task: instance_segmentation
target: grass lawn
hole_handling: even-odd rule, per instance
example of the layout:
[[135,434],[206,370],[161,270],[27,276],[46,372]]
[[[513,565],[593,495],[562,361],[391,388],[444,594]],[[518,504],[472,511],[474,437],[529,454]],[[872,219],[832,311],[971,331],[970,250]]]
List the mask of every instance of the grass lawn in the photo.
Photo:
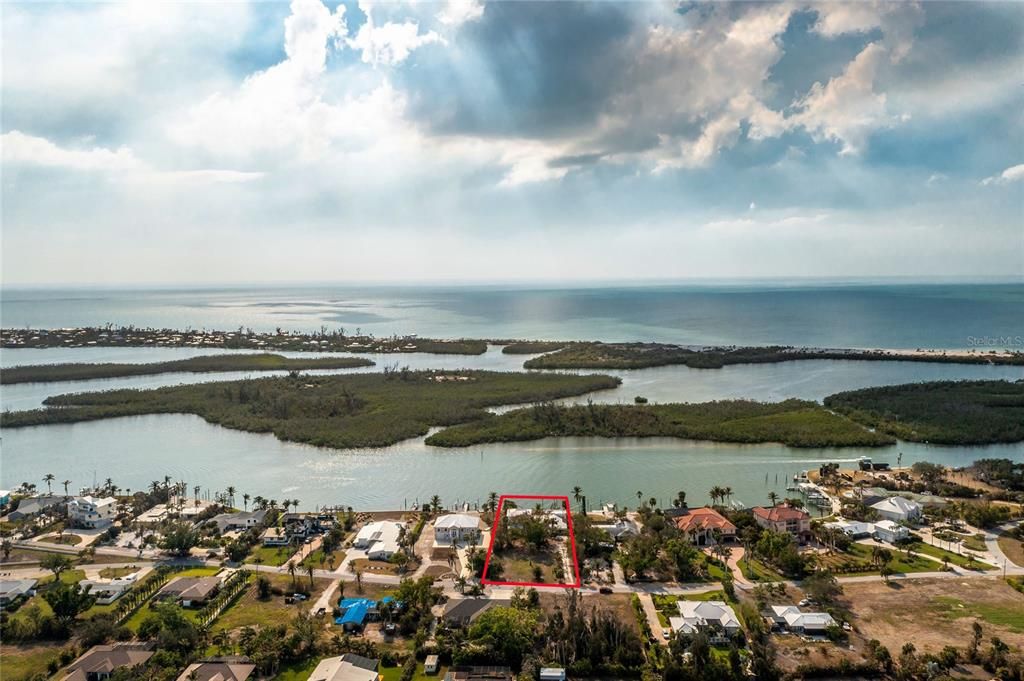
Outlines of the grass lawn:
[[39,538],[39,541],[43,542],[73,546],[79,544],[83,541],[81,537],[73,534],[66,534],[62,535],[54,534],[50,534]]
[[281,666],[276,676],[274,677],[275,681],[307,681],[319,662],[319,659],[313,659]]
[[1019,566],[1024,567],[1024,543],[1008,534],[1003,534],[998,537],[998,544],[1000,548],[1007,557],[1009,561]]
[[[425,674],[423,663],[417,663],[416,672],[413,677],[413,681],[422,681],[430,679],[443,679],[448,669],[446,665],[439,665],[438,672],[434,674]],[[388,667],[380,666],[378,671],[384,681],[399,681],[402,673],[402,665]]]
[[[504,570],[498,579],[505,582],[540,582],[556,584],[560,581],[555,576],[555,566],[561,564],[561,556],[555,544],[549,543],[547,547],[541,551],[537,551],[518,546],[511,547],[501,552],[495,551],[494,558],[500,560]],[[540,579],[538,580],[534,570],[538,565],[540,569]]]
[[[251,553],[245,559],[245,563],[255,564],[257,563],[272,566],[280,566],[286,563],[294,554],[294,550],[290,546],[280,547],[266,547],[260,546],[253,549]],[[258,556],[259,560],[256,560]]]
[[[893,557],[888,566],[896,573],[938,572],[942,569],[941,564],[920,555],[909,557],[899,550],[893,548],[889,549]],[[872,546],[854,542],[845,554],[830,557],[842,560],[852,560],[856,563],[871,566]],[[838,564],[833,570],[836,575],[878,575],[880,571],[876,569],[866,570],[842,570]],[[914,546],[913,553],[928,553]]]
[[325,554],[322,549],[318,549],[306,557],[300,564],[304,567],[311,564],[317,569],[332,569],[341,564],[345,557],[345,551],[336,551],[331,553]]
[[987,548],[984,538],[985,534],[976,534],[965,539],[962,544],[965,548],[971,551],[981,552],[985,552]]
[[[248,626],[266,626],[283,623],[291,620],[300,609],[308,610],[332,580],[315,578],[309,600],[295,604],[285,604],[283,595],[272,595],[266,600],[258,599],[257,581],[252,579],[250,588],[237,598],[231,606],[223,612],[213,625],[213,631],[233,630]],[[261,575],[269,579],[272,586],[287,594],[292,592],[292,579],[286,575]],[[298,577],[303,581],[308,585],[308,578]]]
[[1017,632],[1024,632],[1024,608],[1020,608],[1020,603],[999,604],[989,603],[967,603],[955,597],[949,596],[937,596],[932,600],[931,607],[933,611],[947,618],[954,619],[965,617],[975,617],[981,619],[990,624],[1004,627]]
[[138,568],[124,567],[120,567],[116,568],[104,568],[100,570],[99,575],[101,579],[114,579],[128,575],[138,571]]
[[991,569],[992,566],[978,560],[971,560],[964,556],[931,545],[918,542],[911,547],[913,551],[932,556],[941,560],[945,557],[949,559],[949,563],[965,568],[978,570]]
[[782,575],[759,560],[751,558],[749,561],[745,558],[738,562],[741,572],[748,580],[755,581],[783,581],[784,579]]
[[2,677],[4,681],[26,681],[34,676],[47,673],[47,665],[50,660],[58,656],[61,647],[55,645],[51,646],[35,645],[2,645],[0,649],[0,657],[2,657]]
[[350,564],[350,568],[353,572],[357,570],[362,573],[368,573],[388,575],[399,575],[399,566],[395,564],[385,561],[362,559],[355,559]]

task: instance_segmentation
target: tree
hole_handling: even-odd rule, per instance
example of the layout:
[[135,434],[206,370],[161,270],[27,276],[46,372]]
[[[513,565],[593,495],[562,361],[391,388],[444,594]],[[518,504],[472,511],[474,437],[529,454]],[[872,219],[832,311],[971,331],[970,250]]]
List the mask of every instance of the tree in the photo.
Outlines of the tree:
[[92,606],[94,600],[86,591],[81,589],[78,584],[70,585],[59,583],[54,587],[47,590],[43,593],[43,598],[50,606],[56,619],[65,627],[73,621],[77,615]]
[[296,580],[297,568],[295,564],[294,560],[288,560],[286,567],[288,572],[291,577],[292,583],[292,588],[294,589],[296,585]]
[[64,480],[62,483],[65,493],[65,497],[69,497],[68,488],[71,482],[70,480]]
[[676,498],[672,502],[674,507],[679,508],[687,508],[686,499],[686,492],[681,490],[677,492]]
[[582,499],[582,491],[583,491],[581,487],[577,485],[573,487],[572,491],[573,493],[574,499],[579,505]]
[[199,532],[186,522],[177,522],[172,525],[169,530],[165,532],[163,539],[159,542],[159,547],[164,550],[178,556],[185,556],[189,555],[192,548],[198,545],[200,539]]
[[816,572],[809,575],[802,581],[801,586],[807,596],[817,602],[823,605],[829,605],[833,603],[838,596],[842,594],[842,588],[834,576],[829,572]]
[[13,546],[12,542],[8,539],[4,538],[0,544],[0,552],[2,552],[3,557],[5,561],[9,559]]
[[250,494],[246,493],[245,492],[242,496],[244,505],[244,509],[246,512],[248,508],[248,504],[251,498],[252,498]]
[[430,510],[435,516],[439,513],[442,507],[441,498],[437,495],[433,495],[429,503]]
[[312,589],[314,585],[314,567],[311,563],[307,563],[306,568],[306,572],[309,578],[310,588]]
[[533,650],[538,633],[538,614],[533,610],[508,607],[494,607],[480,615],[469,631],[469,640],[491,651],[487,659],[497,664],[506,664],[519,670],[525,655]]
[[777,504],[778,498],[778,494],[773,491],[768,493],[768,498],[770,502],[773,507]]
[[59,581],[61,573],[69,569],[72,565],[71,559],[61,554],[53,553],[46,553],[40,561],[40,567],[53,572],[55,581]]
[[52,494],[51,484],[55,479],[55,475],[51,473],[47,473],[43,478],[43,480],[47,485],[48,490],[48,494]]

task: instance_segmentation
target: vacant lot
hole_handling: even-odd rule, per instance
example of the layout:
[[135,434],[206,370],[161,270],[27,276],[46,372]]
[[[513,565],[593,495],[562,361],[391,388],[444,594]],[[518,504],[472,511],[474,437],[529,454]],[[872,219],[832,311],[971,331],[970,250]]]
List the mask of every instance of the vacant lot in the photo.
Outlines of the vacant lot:
[[[617,619],[639,635],[640,631],[631,603],[631,594],[614,594],[602,595],[585,596],[582,601],[584,611],[594,611],[611,613]],[[545,614],[549,616],[557,609],[565,610],[567,603],[567,597],[564,592],[548,590],[540,590],[540,605]]]
[[46,674],[48,662],[58,656],[61,648],[57,645],[21,645],[17,646],[9,645],[3,645],[0,649],[0,656],[3,660],[2,678],[6,681],[25,681],[39,674]]
[[1013,563],[1024,568],[1024,543],[1007,534],[999,535],[998,541],[998,545],[1009,560]]
[[986,639],[995,635],[1012,646],[1024,646],[1024,596],[997,578],[905,580],[888,586],[880,582],[844,584],[844,597],[854,616],[853,623],[867,639],[876,638],[893,651],[898,651],[906,641],[913,641],[920,651],[938,652],[945,645],[963,646],[970,638],[973,621],[979,622],[984,629]]
[[[308,600],[297,604],[285,604],[283,595],[273,595],[263,600],[258,598],[257,582],[253,578],[252,586],[227,609],[216,621],[213,627],[214,631],[233,630],[248,626],[269,626],[290,621],[300,609],[306,610],[314,603],[331,581],[327,579],[314,579],[314,585]],[[290,594],[293,590],[291,576],[261,574],[269,579],[274,589]],[[308,577],[296,577],[305,582],[308,586]]]
[[540,582],[552,584],[557,584],[561,581],[555,577],[555,566],[561,564],[562,560],[557,548],[552,542],[547,547],[540,551],[516,547],[501,552],[495,551],[492,562],[499,561],[504,568],[499,578],[487,574],[488,579],[496,579],[496,581],[525,583]]

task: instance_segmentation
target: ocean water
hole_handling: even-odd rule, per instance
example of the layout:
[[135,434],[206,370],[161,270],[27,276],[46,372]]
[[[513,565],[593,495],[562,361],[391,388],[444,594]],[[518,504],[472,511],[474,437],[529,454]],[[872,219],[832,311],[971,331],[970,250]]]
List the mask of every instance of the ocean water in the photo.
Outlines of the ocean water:
[[148,327],[225,329],[246,327],[267,332],[276,328],[310,331],[324,327],[379,335],[408,334],[446,338],[462,337],[657,341],[687,344],[781,344],[806,346],[884,348],[968,348],[981,338],[1003,347],[1024,336],[1024,282],[1004,284],[888,284],[796,283],[636,286],[601,286],[569,288],[479,286],[471,287],[347,286],[129,290],[125,289],[4,289],[0,295],[0,311],[4,327],[56,327],[113,324]]
[[[1015,336],[1024,336],[1024,285],[832,285],[804,286],[685,286],[555,289],[495,287],[457,288],[349,287],[123,291],[81,290],[6,290],[0,303],[3,325],[52,328],[108,323],[181,328],[317,329],[342,327],[382,335],[405,333],[444,337],[652,340],[690,344],[787,344],[835,347],[964,348],[979,338],[1003,339],[1013,348]],[[384,448],[341,451],[280,442],[271,435],[230,431],[189,415],[153,415],[67,425],[6,430],[0,438],[0,488],[10,488],[52,472],[77,488],[111,476],[121,487],[141,488],[168,475],[215,492],[232,484],[242,492],[278,499],[299,498],[303,508],[340,503],[361,508],[399,508],[439,493],[447,504],[478,501],[489,492],[565,494],[575,485],[582,485],[590,500],[635,504],[636,492],[666,500],[685,489],[694,503],[704,503],[711,485],[730,485],[741,503],[764,503],[770,490],[782,493],[789,475],[827,461],[851,462],[863,454],[895,464],[899,454],[906,465],[920,459],[960,466],[982,457],[1004,457],[1024,462],[1024,444],[980,447],[940,447],[906,442],[879,449],[795,449],[776,444],[739,445],[673,440],[566,438],[454,450],[428,447],[419,438]],[[743,398],[778,400],[793,397],[818,400],[834,392],[867,386],[942,379],[1024,379],[1024,367],[819,360],[701,370],[678,366],[618,372],[622,387],[574,399],[630,403],[636,394],[661,402]],[[28,409],[59,393],[240,378],[246,373],[175,374],[94,381],[4,386],[0,393],[0,409]],[[76,361],[152,362],[210,353],[189,348],[61,348],[0,351],[2,366]],[[526,357],[503,355],[493,347],[483,356],[400,355],[370,356],[380,366],[397,362],[416,368],[519,370]]]

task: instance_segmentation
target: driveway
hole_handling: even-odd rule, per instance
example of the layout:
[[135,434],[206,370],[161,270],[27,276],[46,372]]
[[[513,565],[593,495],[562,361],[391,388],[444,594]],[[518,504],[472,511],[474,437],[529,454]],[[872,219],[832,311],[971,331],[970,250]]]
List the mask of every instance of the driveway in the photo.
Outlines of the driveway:
[[641,604],[652,633],[656,640],[660,642],[663,646],[668,646],[668,641],[663,637],[663,632],[666,627],[661,624],[659,619],[657,610],[654,605],[652,596],[647,593],[637,593]]

